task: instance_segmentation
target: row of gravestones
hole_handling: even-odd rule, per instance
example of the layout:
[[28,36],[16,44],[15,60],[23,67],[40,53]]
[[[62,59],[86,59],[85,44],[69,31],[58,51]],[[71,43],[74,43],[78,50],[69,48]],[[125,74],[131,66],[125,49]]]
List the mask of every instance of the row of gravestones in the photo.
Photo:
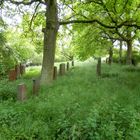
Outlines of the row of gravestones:
[[10,70],[9,73],[9,81],[13,81],[17,79],[22,75],[25,73],[26,66],[23,64],[18,64],[20,65],[15,65],[15,68]]
[[[17,95],[17,99],[21,101],[23,101],[27,99],[26,95],[27,91],[26,85],[23,83],[22,83],[18,85]],[[62,76],[67,72],[65,71],[69,71],[70,67],[70,63],[68,61],[65,65],[65,63],[61,63],[59,67],[59,75]],[[40,87],[40,82],[38,77],[37,79],[33,79],[33,87],[32,91],[33,95],[38,95]],[[58,67],[54,66],[53,79],[54,80],[56,80],[58,75],[57,68]],[[72,61],[71,64],[72,68],[74,65],[74,61]]]

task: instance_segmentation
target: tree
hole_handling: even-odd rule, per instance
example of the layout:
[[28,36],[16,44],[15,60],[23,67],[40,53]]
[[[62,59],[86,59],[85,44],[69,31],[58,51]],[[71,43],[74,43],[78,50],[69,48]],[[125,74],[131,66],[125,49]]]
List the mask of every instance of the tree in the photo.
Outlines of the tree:
[[[139,23],[140,19],[139,14],[139,8],[140,2],[136,0],[135,1],[127,0],[118,1],[114,0],[113,1],[107,0],[88,0],[84,3],[86,3],[86,8],[82,4],[81,8],[82,12],[87,19],[91,19],[93,16],[97,18],[99,20],[95,22],[99,24],[97,25],[98,24],[93,24],[98,28],[99,25],[101,26],[100,29],[109,33],[110,34],[112,39],[125,41],[127,44],[127,53],[126,60],[127,64],[132,64],[132,48],[133,42],[136,38],[137,40],[137,35],[139,31]],[[79,23],[79,21],[73,20],[73,22]],[[78,5],[77,11],[80,11]],[[110,25],[110,27],[106,26],[109,25]],[[69,23],[71,22],[66,22]]]
[[[71,7],[70,5],[79,5],[77,4],[85,5],[90,7],[90,5],[95,5],[94,9],[93,14],[85,8],[85,12],[83,9],[82,15],[83,16],[78,16],[81,15],[81,11],[76,14],[70,16],[67,21],[64,17],[64,21],[59,21],[58,18],[58,11],[57,0],[31,0],[27,1],[21,0],[23,1],[10,0],[6,0],[14,4],[19,5],[23,4],[24,5],[31,5],[35,3],[37,3],[35,10],[35,12],[38,6],[38,5],[43,4],[46,8],[45,12],[46,20],[46,24],[44,29],[43,27],[44,39],[43,59],[41,75],[40,79],[42,84],[47,84],[51,82],[53,78],[52,77],[54,61],[56,42],[57,34],[59,26],[59,25],[63,25],[75,23],[93,24],[94,23],[109,29],[117,29],[117,30],[123,27],[132,27],[140,29],[140,24],[139,26],[138,21],[134,14],[136,10],[137,14],[136,15],[140,12],[136,9],[139,9],[139,1],[135,0],[136,1],[126,0],[120,1],[113,0],[113,2],[109,0],[87,0],[83,1],[77,0],[70,2],[66,0],[62,1],[63,2],[67,5]],[[129,7],[129,10],[132,10],[132,16],[126,16],[129,15],[129,14],[127,10]],[[90,18],[83,19],[83,17],[86,17],[88,14],[93,16],[91,17],[90,15]],[[86,16],[83,13],[88,13]],[[65,18],[65,13],[64,16]]]
[[58,20],[57,4],[56,0],[44,0],[46,1],[40,0],[36,0],[24,1],[20,1],[8,0],[10,3],[18,5],[31,5],[35,3],[37,3],[37,6],[35,8],[35,13],[38,6],[40,4],[41,4],[45,5],[46,9],[45,13],[46,19],[46,21],[45,28],[43,28],[44,38],[43,58],[42,68],[41,72],[41,76],[40,78],[41,84],[45,84],[45,85],[50,83],[53,79],[53,72],[54,58],[55,54],[56,38],[58,30],[59,25]]

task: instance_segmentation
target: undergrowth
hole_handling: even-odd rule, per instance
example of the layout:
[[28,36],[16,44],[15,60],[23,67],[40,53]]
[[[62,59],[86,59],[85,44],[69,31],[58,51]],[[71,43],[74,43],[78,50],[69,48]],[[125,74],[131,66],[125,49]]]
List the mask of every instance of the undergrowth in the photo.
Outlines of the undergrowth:
[[[32,77],[30,73],[27,73],[23,79],[18,80],[14,83],[8,83],[8,81],[1,81],[0,86],[0,90],[1,92],[3,87],[7,96],[3,99],[1,99],[0,108],[0,139],[5,140],[139,140],[140,138],[140,92],[140,88],[139,84],[140,82],[140,78],[139,68],[124,66],[114,65],[110,66],[103,64],[102,67],[102,76],[97,78],[96,73],[96,65],[92,64],[84,63],[86,64],[78,65],[72,69],[63,76],[59,77],[52,85],[46,87],[42,87],[40,91],[39,96],[34,97],[30,96],[28,100],[21,102],[14,100],[8,99],[9,96],[16,97],[16,85],[21,82],[25,82],[28,86],[30,92],[32,84],[31,83],[31,79],[27,76]],[[7,84],[9,88],[6,88]]]

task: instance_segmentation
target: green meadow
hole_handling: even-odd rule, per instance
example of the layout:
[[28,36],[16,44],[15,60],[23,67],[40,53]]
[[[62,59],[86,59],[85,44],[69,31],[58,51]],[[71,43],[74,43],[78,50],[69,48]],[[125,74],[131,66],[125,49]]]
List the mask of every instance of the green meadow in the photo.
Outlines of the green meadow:
[[[6,80],[1,80],[0,85],[0,140],[139,140],[140,136],[140,85],[139,87],[140,79],[140,67],[126,66],[122,66],[114,64],[110,66],[106,64],[102,64],[102,74],[100,77],[96,76],[96,64],[92,62],[88,62],[84,63],[77,63],[76,66],[71,68],[64,76],[60,76],[50,85],[46,87],[41,87],[38,96],[32,96],[32,80],[34,77],[39,75],[39,68],[29,68],[24,76],[15,82],[9,82]],[[27,85],[28,99],[23,102],[16,100],[17,88],[18,83],[24,83]]]

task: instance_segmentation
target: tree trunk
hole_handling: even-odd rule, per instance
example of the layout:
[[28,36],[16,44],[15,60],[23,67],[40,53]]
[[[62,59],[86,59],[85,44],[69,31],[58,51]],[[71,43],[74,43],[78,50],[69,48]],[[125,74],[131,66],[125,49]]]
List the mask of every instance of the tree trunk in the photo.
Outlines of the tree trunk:
[[109,49],[109,62],[108,62],[111,66],[113,59],[113,48],[112,45]]
[[128,40],[127,43],[127,51],[126,64],[131,65],[132,63],[132,40]]
[[120,41],[120,45],[119,54],[119,63],[122,64],[122,41]]
[[131,30],[132,29],[128,28],[127,33],[127,38],[126,42],[127,44],[127,50],[126,63],[128,65],[132,65],[132,39]]
[[56,0],[47,0],[46,13],[46,26],[43,32],[44,32],[44,41],[43,58],[42,67],[40,81],[41,85],[45,85],[49,84],[53,81],[53,77],[54,61],[55,56],[56,40],[57,34],[59,25],[58,20],[57,3]]

